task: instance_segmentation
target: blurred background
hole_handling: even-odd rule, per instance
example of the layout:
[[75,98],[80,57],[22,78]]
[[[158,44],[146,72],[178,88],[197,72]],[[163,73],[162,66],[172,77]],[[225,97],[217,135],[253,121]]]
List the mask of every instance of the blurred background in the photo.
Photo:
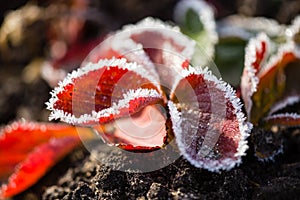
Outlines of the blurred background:
[[[136,22],[147,16],[157,17],[164,20],[172,20],[173,14],[173,9],[178,0],[162,0],[158,1],[136,0],[126,0],[122,1],[114,0],[34,0],[30,1],[24,0],[11,0],[9,1],[0,1],[0,121],[0,125],[6,124],[16,119],[24,118],[28,120],[47,121],[49,112],[45,110],[45,103],[48,99],[51,88],[61,78],[65,75],[60,69],[67,71],[77,68],[90,50],[103,39],[104,35],[110,31],[115,30],[126,24]],[[241,14],[247,16],[263,16],[275,19],[280,23],[290,23],[295,16],[300,13],[300,0],[267,0],[263,1],[253,0],[207,0],[214,7],[217,21],[232,14]],[[48,65],[54,67],[49,69]]]

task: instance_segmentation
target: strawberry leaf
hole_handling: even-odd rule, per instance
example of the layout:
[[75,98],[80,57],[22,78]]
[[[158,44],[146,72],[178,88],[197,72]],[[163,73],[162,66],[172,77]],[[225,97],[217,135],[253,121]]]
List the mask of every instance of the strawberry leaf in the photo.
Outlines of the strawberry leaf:
[[271,46],[269,45],[263,45],[263,42],[268,40],[265,35],[261,34],[258,37],[250,41],[246,49],[244,73],[242,77],[241,90],[248,116],[251,122],[255,124],[264,116],[265,116],[275,102],[282,97],[285,87],[285,77],[284,68],[290,63],[296,60],[299,56],[299,51],[293,42],[290,41],[286,43],[279,45],[277,52],[273,55],[264,54],[266,53],[264,46]]
[[10,197],[26,189],[35,183],[38,179],[44,175],[49,168],[55,164],[61,158],[69,152],[80,143],[80,139],[76,131],[80,131],[82,139],[87,139],[92,136],[90,129],[76,128],[72,126],[59,124],[48,124],[28,122],[23,122],[15,122],[5,127],[0,134],[0,169],[1,167],[0,176],[2,181],[5,181],[9,177],[8,182],[1,187],[0,192],[0,197]]
[[2,185],[0,192],[0,197],[10,197],[15,195],[25,190],[39,180],[54,164],[72,150],[76,146],[80,143],[79,137],[65,137],[58,139],[52,139],[48,142],[37,147],[27,156],[25,160],[18,164],[15,171],[9,178],[7,184]]
[[109,122],[115,119],[133,114],[137,112],[147,105],[154,104],[162,101],[162,96],[156,78],[150,75],[142,66],[135,63],[127,63],[125,59],[111,59],[109,60],[101,60],[95,64],[89,64],[85,67],[71,73],[52,93],[52,97],[47,104],[48,109],[52,111],[50,119],[60,119],[68,123],[86,125]]
[[184,157],[197,167],[201,167],[213,171],[218,171],[222,169],[228,170],[241,162],[241,156],[245,154],[246,149],[248,148],[246,138],[248,137],[251,126],[246,123],[241,109],[241,105],[233,90],[229,85],[213,76],[207,69],[203,70],[199,68],[195,69],[191,68],[183,74],[183,78],[179,79],[177,85],[171,91],[171,100],[168,104],[176,140],[180,150]]
[[126,118],[122,118],[111,123],[99,126],[94,126],[94,129],[99,133],[103,140],[107,143],[111,145],[117,146],[123,149],[133,151],[148,151],[158,149],[162,147],[166,142],[167,138],[166,122],[166,118],[165,114],[160,111],[164,108],[159,105],[151,105],[147,106],[140,111]]
[[244,102],[248,117],[250,117],[253,101],[252,103],[252,98],[253,94],[257,91],[257,86],[259,82],[258,74],[260,70],[262,67],[263,62],[266,58],[270,47],[270,42],[268,38],[265,34],[262,33],[255,38],[250,40],[246,48],[246,52],[243,76],[242,75],[241,84],[241,92]]

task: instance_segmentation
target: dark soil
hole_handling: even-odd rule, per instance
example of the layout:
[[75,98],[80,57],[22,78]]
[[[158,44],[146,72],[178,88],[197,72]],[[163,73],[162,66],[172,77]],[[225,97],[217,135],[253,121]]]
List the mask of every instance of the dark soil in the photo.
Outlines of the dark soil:
[[[30,189],[17,197],[16,199],[23,199],[27,197],[39,199],[37,191],[41,192],[41,185],[49,184],[55,176],[57,180],[55,184],[45,189],[45,191],[42,195],[42,199],[272,199],[299,199],[300,195],[300,135],[293,132],[297,135],[285,137],[284,153],[276,157],[275,161],[264,162],[260,162],[253,155],[252,149],[249,150],[241,165],[228,172],[217,173],[213,173],[200,169],[194,167],[181,157],[173,163],[159,170],[145,173],[126,172],[115,170],[97,161],[93,156],[89,154],[83,149],[79,149],[69,156],[48,173],[42,180]],[[116,149],[112,152],[104,153],[103,149],[95,150],[101,157],[101,154],[108,154],[115,166],[122,168],[126,163],[130,162],[123,153],[123,151]],[[61,169],[66,170],[62,176]],[[69,166],[68,170],[65,165]]]
[[[127,172],[115,170],[99,162],[83,147],[78,148],[60,162],[36,184],[13,199],[154,199],[291,199],[300,199],[300,136],[299,129],[285,130],[282,134],[284,149],[283,153],[275,157],[274,161],[260,162],[254,155],[254,146],[249,138],[250,147],[241,165],[227,172],[213,173],[194,167],[181,157],[173,163],[159,170],[147,173]],[[5,63],[0,61],[0,124],[4,125],[16,119],[24,118],[28,120],[47,121],[48,111],[46,111],[44,103],[49,97],[50,88],[44,80],[38,76],[28,81],[25,77],[24,70],[28,62],[16,64]],[[175,0],[161,0],[159,5],[156,1],[139,1],[135,0],[117,1],[105,1],[100,4],[111,25],[108,29],[116,28],[125,23],[137,21],[145,16],[151,15],[170,20]],[[229,14],[240,12],[251,16],[256,15],[262,15],[275,18],[281,22],[289,22],[300,10],[298,1],[256,1],[239,0],[234,3],[228,0],[224,1],[211,0],[216,6],[219,18]],[[100,149],[95,149],[99,155],[109,154],[115,164],[121,168],[125,163],[130,162],[121,150],[116,149],[111,152],[105,152]],[[20,1],[12,0],[10,6],[0,2],[1,14],[5,13],[7,9],[16,8],[21,5]],[[47,4],[42,1],[36,1],[40,4]]]

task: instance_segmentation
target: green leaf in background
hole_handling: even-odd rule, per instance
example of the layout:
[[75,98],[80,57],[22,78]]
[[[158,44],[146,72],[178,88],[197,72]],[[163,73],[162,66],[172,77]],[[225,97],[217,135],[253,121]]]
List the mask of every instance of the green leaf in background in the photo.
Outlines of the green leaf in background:
[[247,42],[238,38],[229,38],[227,39],[220,40],[216,47],[215,60],[214,58],[215,63],[219,70],[222,75],[223,80],[224,80],[232,85],[237,87],[240,83],[240,78],[243,70],[244,62],[244,50]]
[[215,46],[218,41],[218,36],[216,30],[216,25],[213,10],[211,6],[204,1],[198,0],[182,0],[177,4],[175,8],[174,15],[175,22],[179,25],[182,32],[191,38],[196,41],[197,45],[192,59],[191,61],[192,65],[203,66],[207,66],[214,65],[212,61],[214,57],[215,51]]
[[188,9],[186,12],[185,19],[185,23],[181,28],[182,32],[187,35],[196,40],[197,40],[198,37],[197,37],[202,31],[206,31],[204,30],[204,26],[203,24],[200,20],[199,15],[192,9]]

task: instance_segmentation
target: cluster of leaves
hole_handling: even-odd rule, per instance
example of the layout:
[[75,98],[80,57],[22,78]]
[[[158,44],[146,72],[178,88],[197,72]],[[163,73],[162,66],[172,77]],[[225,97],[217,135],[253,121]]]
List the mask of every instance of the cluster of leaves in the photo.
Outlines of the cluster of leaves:
[[[0,176],[4,183],[0,190],[0,197],[11,197],[31,186],[50,168],[60,159],[80,143],[80,139],[88,140],[94,137],[91,127],[97,130],[108,143],[127,150],[154,150],[158,148],[166,148],[169,142],[174,136],[180,152],[192,165],[212,171],[228,170],[239,164],[248,147],[246,140],[253,125],[260,128],[262,135],[275,127],[298,127],[300,123],[300,116],[294,108],[300,101],[299,89],[290,84],[297,84],[290,74],[296,69],[300,54],[297,44],[299,40],[300,18],[296,18],[291,26],[280,25],[274,21],[262,18],[247,18],[239,16],[231,16],[216,24],[213,15],[213,9],[203,1],[185,0],[176,5],[174,19],[180,27],[176,27],[154,19],[148,18],[135,25],[126,26],[118,32],[109,34],[102,44],[95,48],[89,55],[80,68],[69,74],[52,92],[52,97],[47,104],[52,113],[49,119],[60,119],[72,125],[24,122],[15,122],[2,129],[0,136],[0,165],[1,169]],[[159,128],[163,127],[155,140],[137,140],[115,129],[109,129],[116,121],[127,119],[134,116],[142,116],[148,109],[155,110],[157,120],[162,121]],[[226,65],[232,65],[235,71],[244,69],[240,85],[241,96],[248,119],[245,118],[240,101],[232,87],[212,74],[210,70],[198,66],[207,66],[214,72],[214,60],[221,69],[230,70]],[[266,153],[256,148],[256,155],[261,159],[267,159],[275,155],[279,150]],[[241,52],[245,52],[244,65],[241,59]],[[76,133],[81,131],[81,139]],[[284,111],[289,110],[292,105],[292,110],[286,113]],[[166,112],[160,112],[162,107]],[[240,51],[246,46],[245,51]]]

